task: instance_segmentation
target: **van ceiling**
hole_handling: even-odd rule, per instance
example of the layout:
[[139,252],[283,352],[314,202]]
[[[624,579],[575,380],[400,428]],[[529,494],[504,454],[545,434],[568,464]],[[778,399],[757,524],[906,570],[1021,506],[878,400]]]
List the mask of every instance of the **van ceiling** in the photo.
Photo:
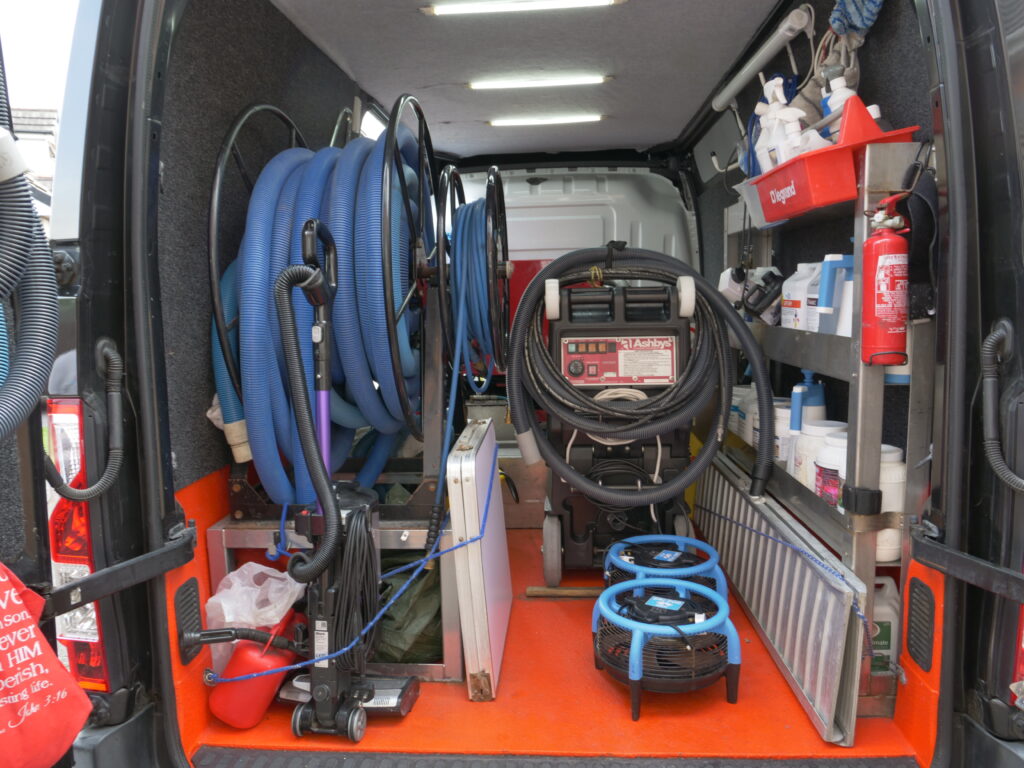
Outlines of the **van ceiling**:
[[[420,12],[431,0],[273,0],[277,8],[387,110],[404,91],[416,95],[424,108],[436,149],[455,156],[610,149],[617,148],[643,149],[676,138],[697,111],[776,5],[775,0],[633,0],[606,7],[523,13],[435,16]],[[470,80],[522,77],[548,74],[605,74],[613,78],[600,85],[509,90],[469,90]],[[488,120],[526,115],[561,115],[576,112],[601,113],[601,122],[558,126],[491,127]]]

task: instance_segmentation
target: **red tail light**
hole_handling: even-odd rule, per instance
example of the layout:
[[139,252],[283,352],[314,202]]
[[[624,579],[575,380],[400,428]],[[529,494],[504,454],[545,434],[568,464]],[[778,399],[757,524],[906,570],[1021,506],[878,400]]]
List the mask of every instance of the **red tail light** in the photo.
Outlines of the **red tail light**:
[[[53,585],[58,587],[89,575],[94,569],[89,503],[73,501],[59,497],[54,491],[48,489],[49,531]],[[109,691],[109,680],[98,607],[94,602],[56,618],[56,632],[59,643],[58,654],[84,689],[99,691]],[[58,470],[71,487],[85,487],[86,473],[82,403],[77,399],[49,399],[47,410],[47,426],[44,437],[48,452]]]

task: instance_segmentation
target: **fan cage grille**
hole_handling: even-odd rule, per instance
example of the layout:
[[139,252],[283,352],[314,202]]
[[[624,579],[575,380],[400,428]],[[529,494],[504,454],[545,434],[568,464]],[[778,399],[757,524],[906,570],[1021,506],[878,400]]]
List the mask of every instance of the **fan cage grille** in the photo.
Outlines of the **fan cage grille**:
[[[728,664],[727,638],[721,634],[709,632],[686,636],[685,640],[681,637],[654,636],[649,638],[642,652],[642,672],[644,680],[698,680],[721,672]],[[596,638],[596,646],[598,654],[603,663],[628,674],[630,649],[633,637],[630,631],[609,622],[602,617],[599,622]]]

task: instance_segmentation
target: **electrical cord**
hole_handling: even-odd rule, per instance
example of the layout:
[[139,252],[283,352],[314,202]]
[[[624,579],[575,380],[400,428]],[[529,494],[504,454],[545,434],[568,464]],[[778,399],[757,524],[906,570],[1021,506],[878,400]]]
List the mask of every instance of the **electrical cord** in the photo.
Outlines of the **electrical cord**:
[[116,481],[122,466],[124,457],[122,388],[124,375],[124,366],[123,361],[111,342],[103,346],[102,354],[106,365],[105,382],[107,405],[108,435],[108,453],[105,467],[100,478],[93,486],[85,488],[73,488],[68,485],[48,454],[44,454],[44,471],[47,482],[63,498],[75,501],[88,501],[96,498],[109,490]]
[[[585,249],[566,254],[545,267],[532,281],[522,297],[512,330],[507,383],[512,419],[524,457],[544,458],[551,470],[590,498],[604,503],[634,506],[664,502],[679,495],[707,468],[725,438],[731,405],[732,355],[726,330],[732,330],[752,364],[761,413],[758,452],[750,494],[761,497],[773,466],[771,388],[766,364],[756,339],[725,297],[691,267],[666,255],[641,249],[626,249],[615,254],[613,264],[607,266],[607,249]],[[593,265],[601,265],[606,279],[647,280],[675,285],[679,276],[693,277],[697,293],[693,324],[692,351],[679,378],[670,386],[646,400],[618,405],[597,401],[569,383],[554,362],[543,338],[543,293],[546,279],[557,279],[562,288],[586,281]],[[574,469],[549,442],[535,413],[539,409],[554,415],[570,427],[602,437],[645,439],[689,426],[718,393],[718,412],[697,456],[689,466],[665,484],[627,491],[603,487]]]
[[334,609],[335,623],[334,637],[345,646],[351,645],[351,652],[340,659],[338,665],[341,669],[359,672],[364,670],[375,639],[375,624],[369,633],[361,633],[361,629],[379,607],[379,591],[380,575],[378,554],[369,527],[365,509],[358,508],[349,513],[345,521],[346,531],[338,572],[336,598]]

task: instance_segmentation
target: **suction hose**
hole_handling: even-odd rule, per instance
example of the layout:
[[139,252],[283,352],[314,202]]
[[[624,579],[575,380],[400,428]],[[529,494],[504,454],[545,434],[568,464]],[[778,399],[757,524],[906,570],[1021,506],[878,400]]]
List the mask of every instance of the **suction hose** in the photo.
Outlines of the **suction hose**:
[[52,257],[34,206],[22,162],[10,133],[0,127],[0,168],[5,169],[0,181],[0,305],[14,299],[16,307],[14,318],[14,351],[9,361],[6,374],[0,387],[0,441],[7,439],[36,407],[40,396],[45,393],[56,350],[58,323],[56,287]]
[[291,290],[316,276],[316,270],[304,265],[294,265],[285,269],[275,281],[274,296],[280,325],[281,337],[300,446],[308,468],[317,499],[323,512],[325,531],[323,538],[313,554],[309,556],[301,552],[295,553],[288,561],[288,572],[297,582],[308,583],[318,578],[334,559],[340,540],[340,526],[329,474],[321,458],[313,419],[313,415],[291,299]]
[[[507,384],[511,415],[524,458],[529,464],[544,458],[551,470],[598,503],[627,506],[657,504],[678,497],[708,468],[725,437],[731,403],[732,377],[728,330],[733,331],[751,363],[761,411],[758,451],[750,494],[762,496],[773,465],[773,441],[772,394],[766,365],[757,342],[728,301],[687,264],[663,254],[641,249],[626,249],[617,253],[609,267],[607,249],[576,250],[552,262],[533,278],[522,298],[512,327]],[[641,401],[622,403],[596,402],[568,383],[552,360],[544,342],[542,322],[545,280],[557,278],[563,287],[589,280],[591,266],[601,267],[605,279],[644,279],[674,285],[679,277],[692,277],[698,294],[694,319],[694,348],[682,376],[663,393]],[[695,460],[667,483],[628,491],[605,487],[575,470],[545,437],[534,413],[537,408],[550,412],[574,428],[595,436],[628,440],[647,439],[686,426],[709,404],[718,387],[718,414]]]
[[981,347],[983,411],[983,450],[992,469],[1000,481],[1016,492],[1024,492],[1024,479],[1013,472],[1005,460],[999,430],[999,356],[1009,343],[1012,325],[1006,319],[996,324],[992,331],[984,340]]

